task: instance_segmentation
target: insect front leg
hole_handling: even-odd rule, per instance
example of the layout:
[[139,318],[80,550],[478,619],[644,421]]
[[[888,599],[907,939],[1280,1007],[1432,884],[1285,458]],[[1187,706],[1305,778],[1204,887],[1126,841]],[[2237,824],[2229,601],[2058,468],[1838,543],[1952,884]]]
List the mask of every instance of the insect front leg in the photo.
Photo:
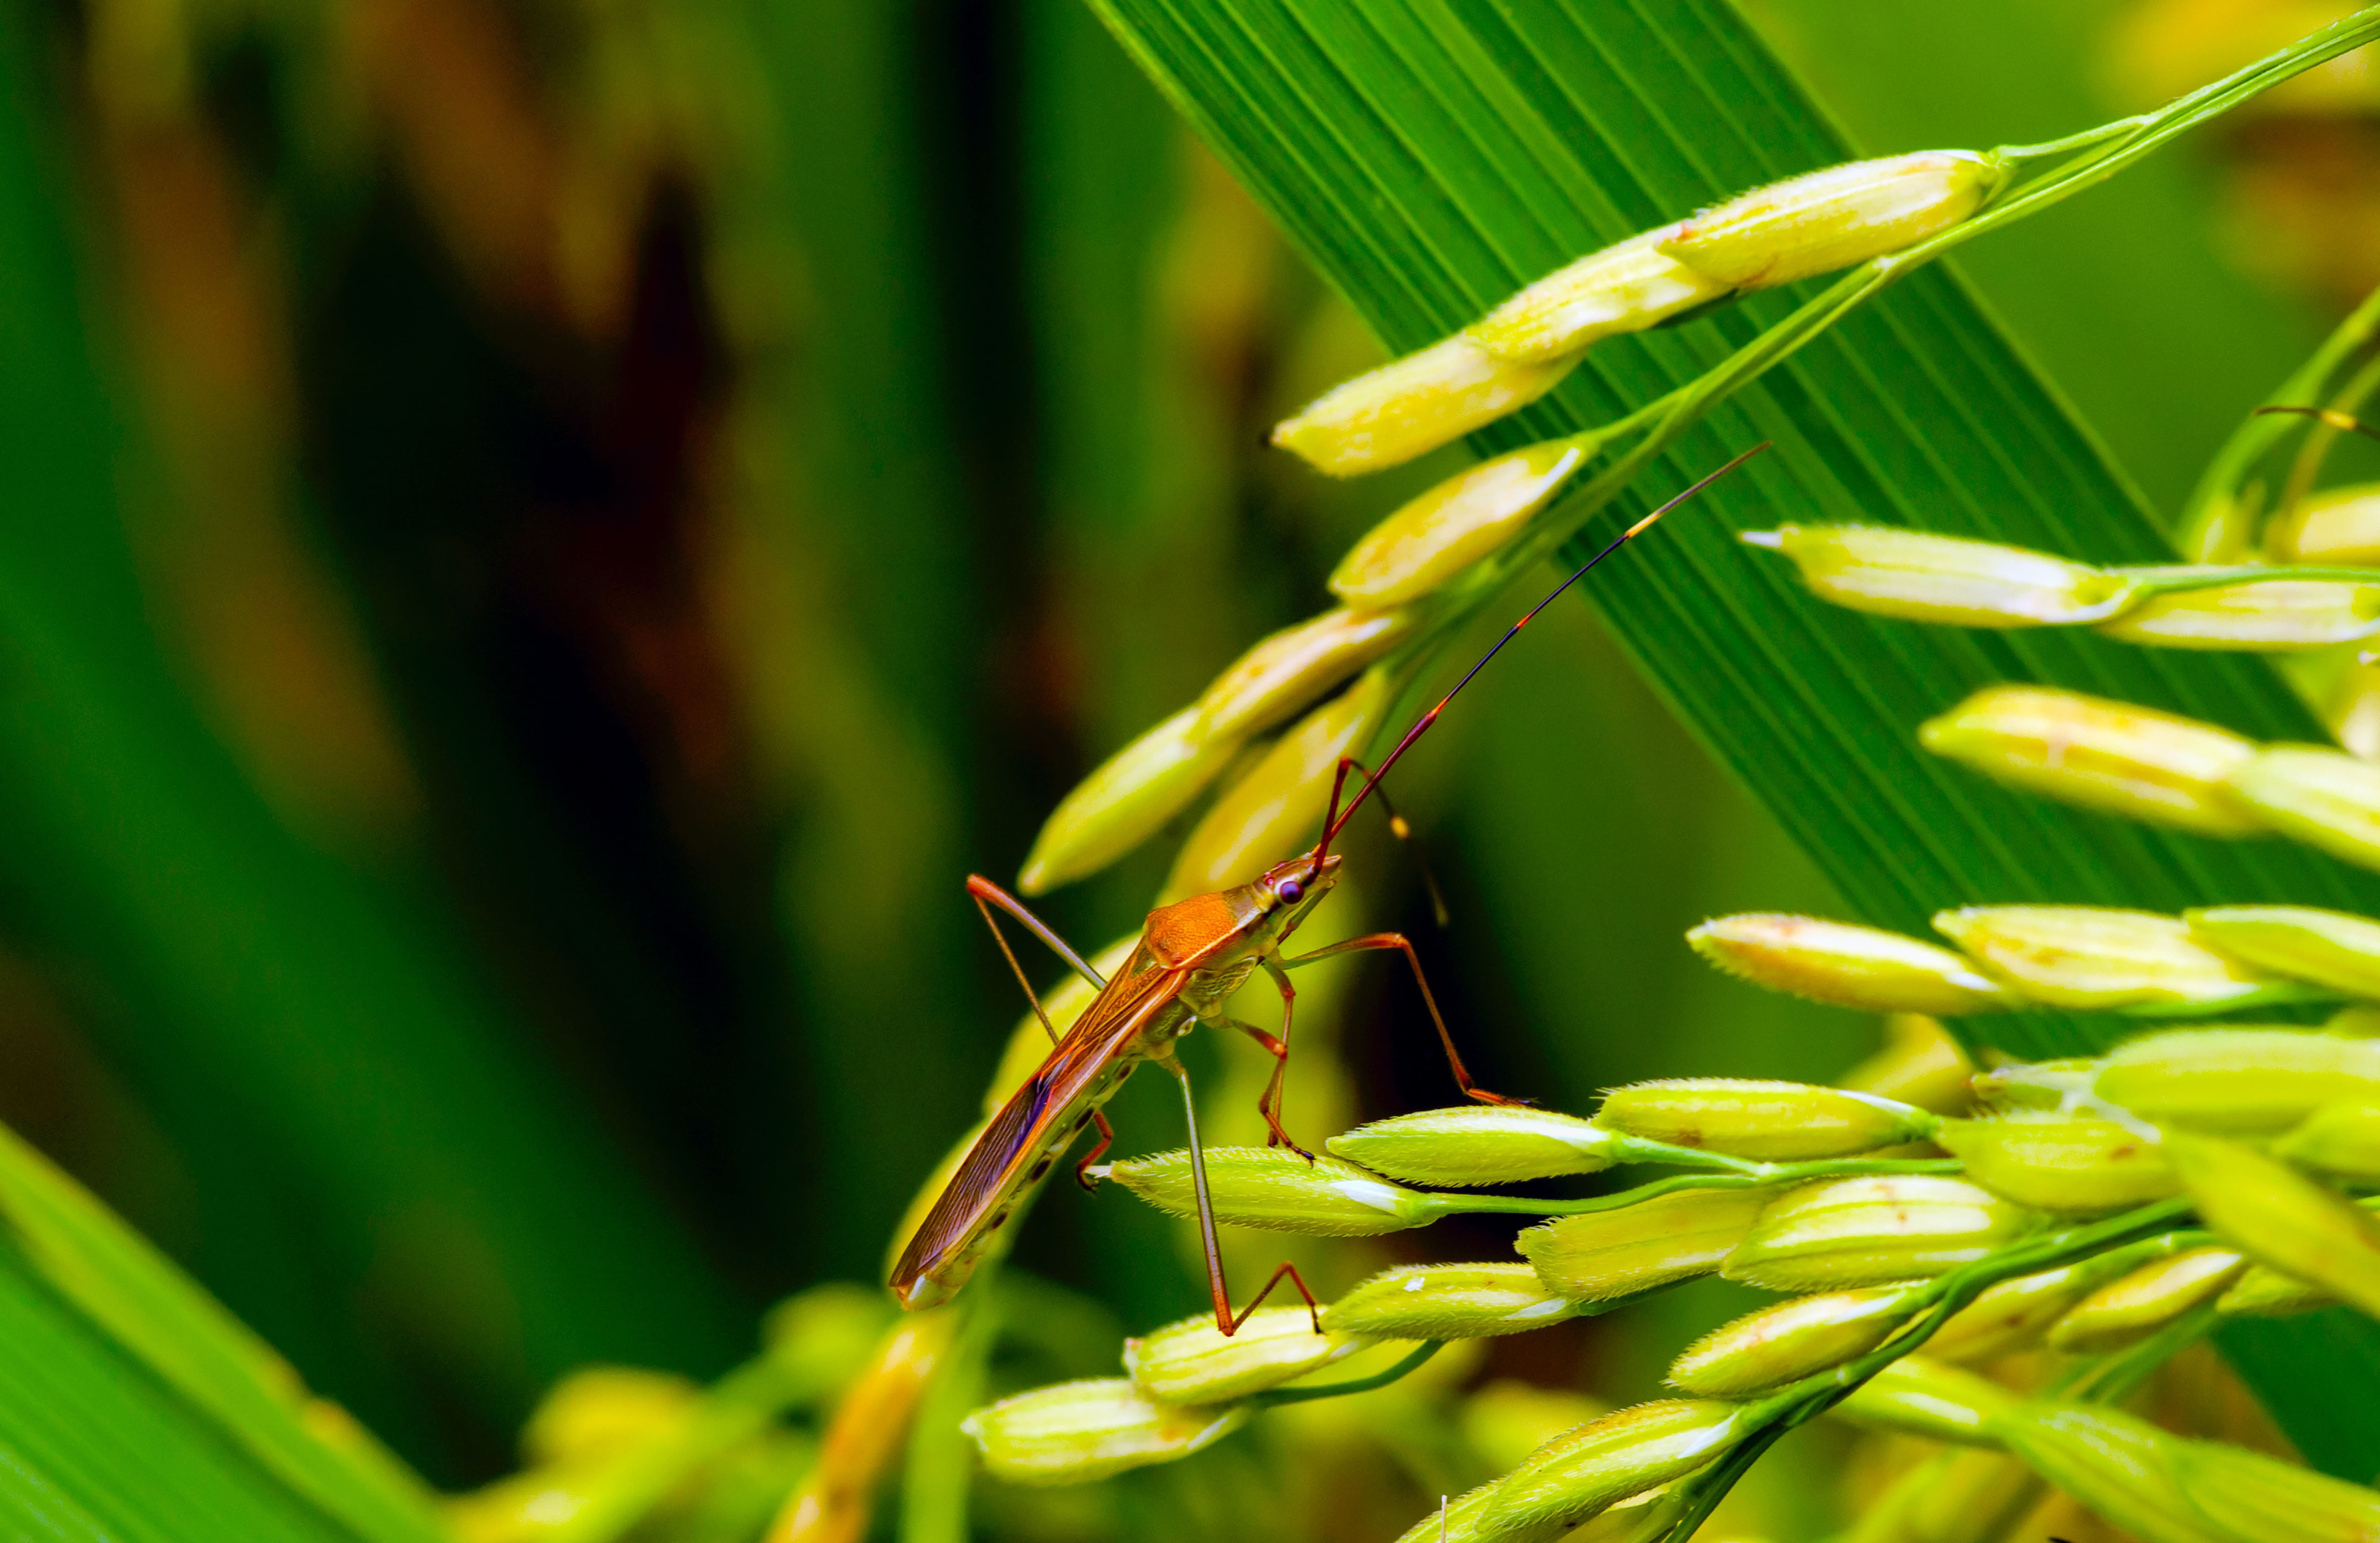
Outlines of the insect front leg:
[[[1065,960],[1096,990],[1107,984],[1096,970],[1026,905],[995,882],[979,875],[969,875],[966,888],[1053,1046],[1062,1039],[992,912],[993,905],[1009,913]],[[1091,1151],[1075,1165],[1075,1181],[1087,1192],[1095,1191],[1099,1183],[1087,1172],[1112,1145],[1115,1133],[1103,1112],[1094,1111],[1092,1118],[1100,1137]]]
[[1283,968],[1271,955],[1261,956],[1259,963],[1274,982],[1281,997],[1283,1015],[1279,1038],[1234,1019],[1232,1025],[1253,1039],[1275,1057],[1276,1065],[1257,1107],[1269,1126],[1269,1146],[1285,1146],[1312,1163],[1314,1155],[1298,1145],[1286,1132],[1281,1118],[1296,993]]
[[1225,1017],[1215,1021],[1250,1038],[1282,1064],[1277,1065],[1271,1084],[1258,1101],[1258,1110],[1272,1129],[1268,1145],[1276,1146],[1285,1145],[1311,1162],[1315,1160],[1312,1154],[1297,1145],[1281,1128],[1277,1116],[1279,1087],[1288,1051],[1284,1041],[1258,1027],[1242,1020]]
[[1231,1337],[1284,1277],[1292,1282],[1307,1306],[1314,1333],[1321,1333],[1318,1303],[1293,1263],[1284,1259],[1244,1310],[1233,1312],[1221,1259],[1189,1080],[1178,1060],[1169,1055],[1160,1063],[1176,1078],[1184,1095],[1187,1148],[1190,1155],[1196,1212],[1218,1331]]
[[1026,906],[993,881],[971,873],[966,881],[967,890],[1053,1046],[1061,1038],[992,912],[993,905],[1009,913],[1061,957],[1095,990],[1104,989],[1106,982],[1096,970]]
[[1491,1092],[1476,1086],[1460,1056],[1411,942],[1401,933],[1389,932],[1366,935],[1343,941],[1281,963],[1285,969],[1295,969],[1335,955],[1358,952],[1396,950],[1403,954],[1416,980],[1459,1087],[1468,1098],[1484,1103],[1504,1105],[1525,1105],[1529,1100]]

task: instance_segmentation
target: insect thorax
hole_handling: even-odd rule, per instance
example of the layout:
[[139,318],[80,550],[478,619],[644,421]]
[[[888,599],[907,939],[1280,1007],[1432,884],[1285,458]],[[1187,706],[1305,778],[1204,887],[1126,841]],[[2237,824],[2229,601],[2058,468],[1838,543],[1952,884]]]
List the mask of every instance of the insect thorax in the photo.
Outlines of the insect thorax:
[[1246,956],[1215,969],[1193,971],[1180,992],[1181,1001],[1199,1018],[1208,1018],[1220,1014],[1223,1002],[1249,979],[1258,966],[1258,956],[1252,953]]

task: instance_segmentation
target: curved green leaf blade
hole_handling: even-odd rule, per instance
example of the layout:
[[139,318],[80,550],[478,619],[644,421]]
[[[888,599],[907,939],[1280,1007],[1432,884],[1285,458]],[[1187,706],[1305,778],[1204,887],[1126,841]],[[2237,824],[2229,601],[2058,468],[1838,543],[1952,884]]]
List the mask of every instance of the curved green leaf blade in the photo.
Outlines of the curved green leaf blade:
[[0,1126],[0,1217],[30,1268],[190,1403],[218,1422],[221,1430],[282,1482],[361,1537],[390,1543],[435,1543],[446,1534],[424,1487],[382,1454],[379,1463],[352,1461],[328,1447],[305,1423],[303,1409],[309,1396],[284,1361],[143,1238],[14,1133]]
[[299,1497],[92,1323],[64,1302],[14,1247],[0,1246],[0,1520],[9,1536],[155,1543],[220,1539],[224,1543],[352,1543],[360,1537],[435,1536],[431,1533],[354,1532]]

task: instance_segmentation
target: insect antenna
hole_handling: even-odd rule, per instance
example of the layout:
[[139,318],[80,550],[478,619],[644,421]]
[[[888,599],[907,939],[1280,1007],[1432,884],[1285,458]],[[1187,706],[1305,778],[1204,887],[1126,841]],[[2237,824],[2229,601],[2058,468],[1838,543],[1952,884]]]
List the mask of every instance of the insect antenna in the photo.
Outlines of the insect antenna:
[[[1416,864],[1431,905],[1435,925],[1441,929],[1450,929],[1451,922],[1451,911],[1424,844],[1414,832],[1410,824],[1395,808],[1385,789],[1375,785],[1372,790],[1381,805],[1392,835],[1404,845]],[[1353,769],[1371,776],[1360,761],[1347,758]]]
[[2276,405],[2258,406],[2251,416],[2277,415],[2291,415],[2313,418],[2334,430],[2356,433],[2380,441],[2380,432],[2351,415],[2333,408],[2294,405]]
[[1332,841],[1402,755],[1433,725],[1447,706],[1532,619],[1600,563],[1663,516],[1772,445],[1766,440],[1742,453],[1667,501],[1612,539],[1513,623],[1454,686],[1412,725],[1375,771],[1366,771],[1360,791],[1342,808],[1339,802],[1352,760],[1342,759],[1322,837],[1315,855],[1318,865]]

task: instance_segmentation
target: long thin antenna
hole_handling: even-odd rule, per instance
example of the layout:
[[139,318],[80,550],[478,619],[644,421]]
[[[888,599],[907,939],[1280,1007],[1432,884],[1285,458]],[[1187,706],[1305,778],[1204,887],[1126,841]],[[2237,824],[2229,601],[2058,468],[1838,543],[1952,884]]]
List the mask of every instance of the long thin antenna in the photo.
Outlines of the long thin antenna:
[[2368,438],[2380,439],[2380,432],[2348,413],[2326,407],[2289,405],[2265,405],[2253,409],[2252,416],[2277,415],[2292,415],[2314,418],[2332,430],[2357,433]]
[[1318,862],[1332,840],[1397,760],[1434,723],[1447,706],[1533,618],[1609,555],[1665,516],[1772,445],[1766,440],[1741,454],[1672,497],[1614,538],[1511,626],[1442,699],[1415,723],[1376,770],[1366,772],[1360,792],[1342,808],[1336,808],[1348,763],[1342,761],[1332,796],[1333,813],[1328,820],[1317,854]]

